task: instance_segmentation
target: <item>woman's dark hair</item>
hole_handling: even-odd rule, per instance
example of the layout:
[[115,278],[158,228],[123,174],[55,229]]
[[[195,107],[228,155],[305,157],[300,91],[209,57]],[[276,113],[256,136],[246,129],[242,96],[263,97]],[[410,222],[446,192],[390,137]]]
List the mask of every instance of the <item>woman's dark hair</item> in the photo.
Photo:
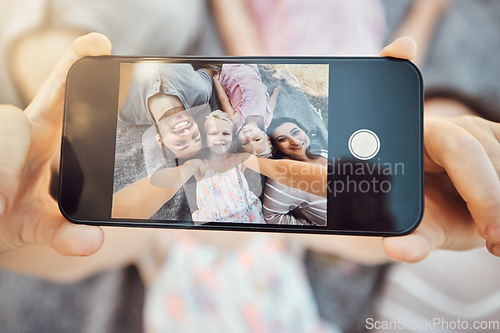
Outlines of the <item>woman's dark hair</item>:
[[[272,134],[277,128],[285,123],[292,123],[299,127],[303,131],[304,131],[309,138],[310,138],[308,129],[302,125],[299,121],[293,118],[289,117],[280,117],[272,120],[272,121],[267,130],[268,137],[269,137],[273,146],[273,151],[272,155],[274,159],[281,159],[286,158],[291,159],[280,150]],[[310,150],[311,144],[306,149],[306,153],[307,157],[311,159],[315,159],[320,157],[320,155],[312,153]]]

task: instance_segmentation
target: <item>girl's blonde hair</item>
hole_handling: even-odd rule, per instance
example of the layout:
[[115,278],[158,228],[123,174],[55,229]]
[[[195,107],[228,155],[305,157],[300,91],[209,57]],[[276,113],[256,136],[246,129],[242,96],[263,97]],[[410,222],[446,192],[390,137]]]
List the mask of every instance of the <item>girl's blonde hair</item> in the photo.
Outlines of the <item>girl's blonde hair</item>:
[[233,135],[234,133],[234,124],[232,120],[227,113],[220,110],[216,110],[212,112],[206,117],[205,125],[204,123],[205,131],[206,129],[207,123],[211,120],[217,119],[226,121],[230,124],[232,129],[233,129]]

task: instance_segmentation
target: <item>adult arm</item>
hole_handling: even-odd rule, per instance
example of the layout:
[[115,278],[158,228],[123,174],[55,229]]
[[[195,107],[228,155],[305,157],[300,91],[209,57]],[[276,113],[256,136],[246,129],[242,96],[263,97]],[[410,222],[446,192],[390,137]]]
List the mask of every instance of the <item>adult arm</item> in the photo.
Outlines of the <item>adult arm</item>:
[[150,177],[146,177],[120,190],[113,195],[113,200],[112,217],[117,218],[131,218],[146,219],[150,217],[177,193],[186,182],[199,171],[201,161],[197,160],[188,160],[183,165],[176,167],[163,169],[155,173]]
[[398,38],[402,36],[409,36],[416,41],[419,46],[415,55],[412,60],[418,67],[424,64],[437,25],[443,15],[451,4],[451,0],[435,0],[431,1],[423,0],[417,0],[413,2],[405,20],[403,21],[402,25],[398,28],[394,37]]
[[327,167],[299,161],[285,159],[277,160],[263,158],[259,158],[250,154],[241,154],[237,157],[242,160],[243,165],[272,179],[281,183],[286,186],[294,188],[313,194],[324,197],[327,195]]

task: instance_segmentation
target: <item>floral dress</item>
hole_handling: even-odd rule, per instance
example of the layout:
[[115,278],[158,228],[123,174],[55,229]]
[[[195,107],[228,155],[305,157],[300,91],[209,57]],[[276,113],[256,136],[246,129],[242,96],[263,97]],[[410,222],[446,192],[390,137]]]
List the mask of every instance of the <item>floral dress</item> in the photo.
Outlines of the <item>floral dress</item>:
[[242,164],[238,165],[224,172],[218,172],[209,168],[207,162],[207,170],[201,180],[197,182],[196,189],[196,196],[198,208],[192,215],[193,221],[220,222],[264,223],[261,202],[249,188],[247,181],[241,170]]
[[295,333],[341,333],[336,326],[321,319],[300,255],[289,248],[277,238],[260,234],[241,244],[238,249],[224,250],[210,244],[199,242],[182,231],[176,235],[176,239],[157,277],[147,290],[144,309],[144,332],[149,333],[167,332],[240,333],[276,332]]

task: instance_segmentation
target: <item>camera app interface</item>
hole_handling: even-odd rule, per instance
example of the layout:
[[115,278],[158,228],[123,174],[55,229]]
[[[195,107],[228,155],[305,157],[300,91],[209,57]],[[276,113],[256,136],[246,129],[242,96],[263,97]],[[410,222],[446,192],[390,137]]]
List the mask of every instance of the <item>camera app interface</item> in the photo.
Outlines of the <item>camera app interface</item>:
[[167,223],[180,223],[196,225],[211,223],[265,224],[327,227],[328,124],[329,84],[330,69],[328,64],[196,63],[164,63],[143,61],[132,63],[122,63],[120,69],[119,104],[116,140],[114,176],[114,197],[124,193],[133,194],[144,209],[142,215],[132,214],[113,203],[112,217],[155,220]]

